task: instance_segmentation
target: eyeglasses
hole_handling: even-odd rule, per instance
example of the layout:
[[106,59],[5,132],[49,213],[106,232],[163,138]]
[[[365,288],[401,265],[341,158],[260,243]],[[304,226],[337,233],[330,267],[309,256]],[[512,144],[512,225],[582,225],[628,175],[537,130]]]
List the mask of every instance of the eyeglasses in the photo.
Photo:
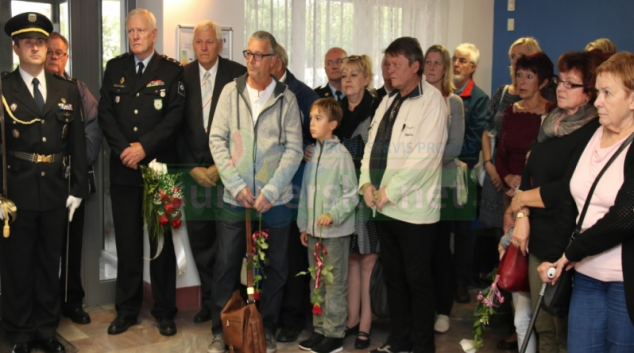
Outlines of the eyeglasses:
[[468,60],[464,58],[452,57],[452,62],[460,61],[459,62],[460,64],[464,65],[470,62]]
[[342,64],[343,63],[350,61],[360,61],[362,59],[361,56],[357,55],[352,55],[347,57],[341,59]]
[[244,59],[251,60],[252,56],[255,60],[256,61],[261,61],[266,57],[270,56],[274,56],[274,54],[267,54],[253,53],[249,51],[245,50],[243,52]]
[[59,50],[54,51],[48,50],[46,54],[48,56],[52,56],[54,54],[56,56],[61,58],[62,57],[68,54]]
[[562,84],[564,88],[568,89],[584,87],[584,85],[582,84],[575,84],[571,82],[562,80],[560,77],[556,76],[553,80],[556,85]]

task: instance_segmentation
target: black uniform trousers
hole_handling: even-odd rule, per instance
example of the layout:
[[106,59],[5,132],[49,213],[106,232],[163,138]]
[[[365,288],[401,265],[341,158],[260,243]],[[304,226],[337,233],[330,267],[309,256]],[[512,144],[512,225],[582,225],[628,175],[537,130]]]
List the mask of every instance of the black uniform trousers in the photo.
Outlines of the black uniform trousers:
[[68,227],[68,238],[65,234],[61,250],[61,259],[60,294],[62,311],[70,312],[82,306],[85,294],[82,283],[81,272],[84,221],[86,200],[83,200],[79,207],[74,213],[73,220]]
[[[123,315],[129,317],[136,317],[140,310],[143,298],[143,238],[144,234],[142,212],[143,187],[110,184],[110,188],[118,263],[115,306],[118,315]],[[170,231],[165,231],[164,246],[161,254],[157,259],[150,261],[150,275],[153,298],[155,302],[151,312],[154,317],[158,319],[164,318],[173,319],[177,312],[175,304],[176,280],[176,260]],[[150,257],[154,257],[157,247],[157,242],[150,240]]]
[[[213,323],[212,330],[213,334],[222,333],[222,321],[215,318],[220,318],[220,314],[238,284],[244,256],[246,251],[246,234],[245,209],[241,207],[234,207],[225,203],[219,213],[217,244],[218,250],[214,271],[212,291],[213,295],[212,318]],[[263,215],[262,229],[269,229],[268,249],[266,251],[266,255],[270,262],[264,269],[265,279],[262,279],[259,309],[261,314],[264,327],[268,333],[275,334],[279,314],[282,301],[283,289],[288,273],[287,250],[290,222],[290,212],[287,206],[275,206]],[[257,222],[256,213],[252,210],[252,231],[258,230],[259,223]]]
[[54,337],[60,319],[59,280],[60,253],[65,234],[68,214],[66,207],[49,211],[36,211],[20,210],[15,222],[11,224],[11,234],[9,238],[3,238],[0,242],[0,261],[2,281],[2,323],[5,329],[14,339],[15,344]]
[[201,284],[201,292],[202,306],[206,308],[211,309],[213,301],[211,293],[214,264],[216,251],[214,248],[217,233],[215,217],[216,217],[218,208],[216,204],[218,189],[222,193],[223,187],[215,187],[205,188],[197,184],[187,175],[185,185],[185,195],[187,199],[186,208],[187,222],[186,222],[189,240],[192,253],[198,271]]

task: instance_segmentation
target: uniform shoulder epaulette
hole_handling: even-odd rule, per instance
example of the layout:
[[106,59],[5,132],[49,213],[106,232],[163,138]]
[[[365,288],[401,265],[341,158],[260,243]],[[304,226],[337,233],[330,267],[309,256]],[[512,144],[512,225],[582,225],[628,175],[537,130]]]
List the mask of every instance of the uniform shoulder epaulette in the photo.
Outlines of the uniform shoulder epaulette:
[[161,58],[166,61],[169,62],[178,66],[182,66],[182,63],[173,58],[170,57],[164,54],[160,56],[162,57]]
[[124,58],[128,57],[131,54],[127,52],[125,53],[124,53],[109,60],[108,61],[108,62],[113,61]]
[[1,73],[0,76],[2,78],[4,78],[8,76],[10,72],[9,71],[5,71]]
[[69,77],[68,77],[55,73],[54,76],[59,79],[77,84],[77,83],[76,79]]

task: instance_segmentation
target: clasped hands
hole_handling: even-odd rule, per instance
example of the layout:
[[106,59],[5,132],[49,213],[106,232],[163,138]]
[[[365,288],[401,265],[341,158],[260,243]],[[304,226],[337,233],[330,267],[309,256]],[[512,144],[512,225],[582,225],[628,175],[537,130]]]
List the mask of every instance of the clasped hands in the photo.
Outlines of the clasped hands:
[[272,206],[272,205],[262,192],[256,199],[250,191],[249,187],[244,187],[238,194],[235,198],[242,207],[247,208],[255,208],[258,212],[263,213],[267,212]]
[[371,183],[367,183],[362,186],[362,191],[365,203],[369,207],[377,207],[380,211],[388,201],[387,195],[385,187],[381,187],[380,189],[376,189]]
[[139,142],[134,142],[120,154],[120,158],[123,164],[127,167],[135,170],[138,169],[138,163],[142,161],[146,156],[145,152],[142,146]]
[[209,167],[194,167],[189,173],[196,183],[204,187],[215,187],[217,183],[220,178],[216,165],[213,165]]

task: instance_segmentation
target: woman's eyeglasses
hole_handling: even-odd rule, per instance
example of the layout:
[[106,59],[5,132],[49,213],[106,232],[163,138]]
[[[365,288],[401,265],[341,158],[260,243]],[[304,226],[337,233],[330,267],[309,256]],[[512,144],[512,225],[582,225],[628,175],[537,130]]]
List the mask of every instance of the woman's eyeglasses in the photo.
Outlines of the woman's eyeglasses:
[[562,84],[564,88],[568,89],[584,87],[584,85],[580,84],[576,84],[571,82],[562,80],[560,77],[556,76],[553,80],[556,85]]

